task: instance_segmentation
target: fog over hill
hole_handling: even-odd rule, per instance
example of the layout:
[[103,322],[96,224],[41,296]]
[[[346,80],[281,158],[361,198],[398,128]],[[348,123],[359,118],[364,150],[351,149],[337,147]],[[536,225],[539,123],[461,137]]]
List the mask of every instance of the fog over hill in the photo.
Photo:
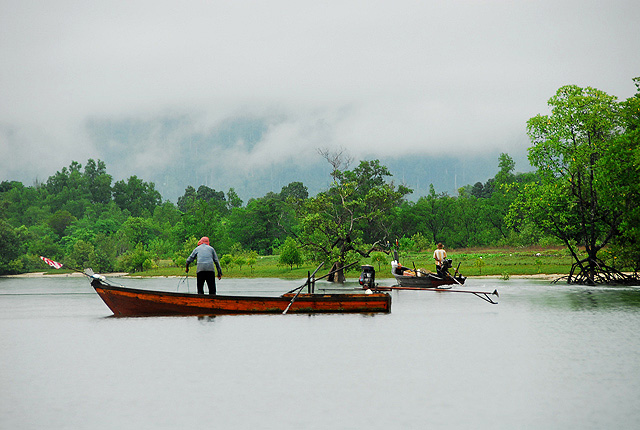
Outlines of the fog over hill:
[[[49,158],[36,174],[29,170],[3,172],[1,180],[18,180],[27,185],[46,181],[49,176],[76,161],[84,165],[89,158],[104,161],[114,181],[125,180],[134,175],[147,182],[153,182],[164,199],[175,203],[188,186],[198,187],[204,185],[226,193],[233,187],[245,204],[249,199],[262,197],[270,192],[278,192],[291,182],[303,182],[312,196],[328,188],[331,181],[331,166],[318,150],[342,151],[351,161],[347,168],[353,169],[363,160],[378,160],[394,175],[387,179],[397,184],[403,184],[414,190],[407,198],[414,201],[428,193],[431,183],[437,192],[456,196],[458,188],[491,179],[498,171],[498,155],[503,152],[509,154],[516,163],[516,172],[532,171],[526,156],[529,143],[523,131],[510,139],[495,144],[490,148],[475,151],[472,146],[463,151],[445,142],[439,145],[423,144],[410,156],[404,151],[392,156],[394,148],[368,153],[364,149],[325,147],[319,138],[314,149],[310,144],[294,146],[295,150],[284,149],[271,140],[269,119],[237,117],[205,130],[196,130],[190,117],[176,115],[144,120],[90,120],[84,126],[86,139],[91,142],[80,150],[68,151],[63,155]],[[20,153],[16,151],[10,155],[16,159],[12,165],[20,165]]]
[[[269,192],[279,192],[283,186],[295,181],[303,182],[312,196],[328,188],[331,182],[330,165],[318,154],[313,161],[299,163],[285,163],[234,175],[227,173],[223,174],[203,168],[197,168],[197,163],[192,160],[178,162],[179,166],[145,179],[154,182],[164,198],[174,202],[183,194],[186,186],[190,185],[197,189],[199,185],[205,185],[216,190],[226,192],[233,187],[246,205],[250,198],[262,197]],[[428,193],[432,183],[437,193],[446,192],[450,195],[457,195],[458,188],[494,177],[498,170],[498,153],[486,154],[458,158],[451,156],[436,157],[422,156],[407,156],[395,158],[378,158],[390,171],[393,176],[388,179],[397,184],[404,184],[414,191],[407,199],[414,201]],[[532,170],[523,151],[517,154],[508,153],[516,162],[516,172],[524,172]],[[360,160],[354,160],[348,168],[355,168]]]
[[[287,150],[272,142],[268,145],[271,124],[267,118],[237,117],[224,122],[213,128],[195,131],[190,117],[171,116],[147,121],[91,121],[85,125],[88,137],[96,149],[96,154],[87,154],[87,158],[101,159],[106,162],[108,171],[116,181],[136,175],[146,181],[154,182],[164,199],[176,202],[188,185],[197,189],[201,184],[225,193],[232,187],[245,203],[251,198],[261,197],[270,192],[278,192],[291,182],[302,182],[312,195],[329,188],[331,167],[318,150],[341,151],[352,161],[347,168],[353,169],[363,160],[377,159],[393,173],[390,179],[396,184],[403,184],[415,191],[407,197],[413,201],[428,193],[431,183],[437,191],[456,195],[458,187],[485,181],[498,173],[498,155],[505,151],[515,160],[517,172],[531,171],[526,155],[528,140],[523,131],[508,142],[496,145],[490,150],[468,150],[457,153],[446,143],[436,148],[426,145],[411,156],[403,152],[397,156],[370,153],[358,148],[326,148],[319,139],[315,148],[301,144],[293,150]],[[75,158],[69,158],[67,165],[73,160],[86,163],[77,153]],[[51,174],[65,165],[50,169]],[[393,153],[393,147],[384,153]]]

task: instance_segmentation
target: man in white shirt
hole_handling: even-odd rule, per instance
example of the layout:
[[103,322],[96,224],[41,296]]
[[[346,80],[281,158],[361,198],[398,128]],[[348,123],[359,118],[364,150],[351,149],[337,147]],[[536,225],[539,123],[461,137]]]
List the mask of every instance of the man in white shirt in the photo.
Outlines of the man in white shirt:
[[437,248],[434,252],[433,257],[435,259],[436,265],[436,270],[439,274],[443,263],[447,256],[446,251],[445,251],[442,243],[438,243]]

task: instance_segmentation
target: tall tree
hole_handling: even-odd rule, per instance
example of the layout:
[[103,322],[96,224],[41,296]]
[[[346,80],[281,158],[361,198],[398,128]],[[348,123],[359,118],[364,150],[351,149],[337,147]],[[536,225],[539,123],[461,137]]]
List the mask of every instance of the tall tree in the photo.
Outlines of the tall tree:
[[440,242],[444,242],[444,230],[452,223],[451,214],[452,198],[446,193],[437,194],[433,185],[431,183],[428,195],[419,199],[417,207],[422,216],[422,222],[434,243]]
[[113,198],[115,203],[123,210],[128,210],[132,216],[138,217],[144,215],[148,216],[152,214],[154,210],[161,202],[161,194],[155,188],[155,184],[151,182],[145,182],[134,175],[129,178],[126,182],[123,180],[116,182],[113,187]]
[[598,171],[598,180],[602,181],[605,192],[603,196],[603,205],[623,206],[622,217],[619,228],[619,234],[613,239],[615,256],[617,265],[629,268],[635,272],[637,278],[640,271],[640,203],[640,149],[640,77],[634,79],[637,91],[634,96],[621,103],[621,113],[625,132],[617,139],[613,143],[612,147],[601,160],[601,167]]
[[17,273],[22,269],[21,264],[16,260],[24,253],[24,246],[15,229],[2,219],[0,219],[0,274],[4,274]]
[[[537,185],[526,187],[515,209],[546,232],[559,238],[564,242],[575,260],[568,278],[569,282],[590,284],[622,280],[625,276],[604,263],[597,253],[618,234],[625,208],[621,201],[614,204],[605,204],[603,198],[611,184],[603,180],[602,171],[614,169],[611,163],[602,163],[603,157],[616,148],[613,143],[623,130],[617,98],[599,90],[571,85],[561,87],[548,103],[552,110],[550,115],[538,115],[527,122],[527,131],[534,145],[529,150],[529,160],[538,170],[541,179]],[[584,246],[586,259],[579,254],[578,246]]]
[[232,238],[238,242],[246,249],[252,249],[263,255],[272,253],[274,247],[283,243],[289,233],[294,230],[295,220],[295,214],[281,198],[276,193],[268,193],[265,197],[250,200],[245,208],[235,208],[229,217],[229,225]]
[[[306,200],[302,210],[300,241],[313,259],[318,262],[323,261],[333,263],[333,267],[338,270],[334,280],[341,282],[345,279],[342,269],[349,259],[368,255],[378,248],[378,243],[385,240],[383,228],[380,224],[392,210],[411,190],[403,186],[396,187],[393,183],[386,182],[385,178],[391,175],[386,167],[380,165],[379,160],[361,161],[359,166],[352,170],[340,170],[340,165],[347,165],[338,157],[324,156],[333,168],[332,175],[334,182],[327,191],[319,193],[316,197]],[[381,234],[380,239],[372,243],[365,241],[364,226],[370,227],[375,226]],[[369,232],[369,239],[374,235]]]
[[106,173],[106,166],[104,162],[99,159],[96,163],[93,159],[89,159],[85,165],[84,172],[85,185],[91,197],[91,201],[94,203],[106,204],[110,202],[112,197],[111,183],[112,179],[111,175]]

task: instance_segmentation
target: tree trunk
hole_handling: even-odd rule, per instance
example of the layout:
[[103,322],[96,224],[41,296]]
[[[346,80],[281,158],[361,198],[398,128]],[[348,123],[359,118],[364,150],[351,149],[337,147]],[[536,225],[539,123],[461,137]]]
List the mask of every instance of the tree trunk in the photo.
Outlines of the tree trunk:
[[344,265],[339,263],[340,262],[335,262],[332,267],[330,272],[335,272],[330,275],[329,274],[328,280],[329,282],[333,282],[344,283],[346,280],[343,269]]
[[636,284],[639,280],[637,276],[629,275],[623,273],[612,267],[608,266],[602,261],[596,258],[590,257],[577,261],[573,264],[569,275],[567,278],[567,283],[572,284],[590,285],[605,284],[624,284],[622,285]]

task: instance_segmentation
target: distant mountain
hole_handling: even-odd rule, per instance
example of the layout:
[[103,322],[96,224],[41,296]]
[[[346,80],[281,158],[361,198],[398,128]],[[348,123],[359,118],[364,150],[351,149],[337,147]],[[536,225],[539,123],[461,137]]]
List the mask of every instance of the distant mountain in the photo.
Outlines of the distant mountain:
[[[200,172],[196,169],[189,169],[174,167],[144,179],[154,182],[165,200],[176,202],[178,197],[184,194],[185,188],[190,185],[196,188],[202,184],[219,191],[226,192],[233,187],[245,204],[251,198],[262,197],[270,192],[278,192],[289,183],[299,181],[306,186],[312,196],[328,188],[331,181],[329,164],[319,156],[316,163],[293,164],[283,163],[247,173],[230,173],[221,168],[218,172]],[[498,160],[499,152],[489,154],[464,157],[447,157],[409,156],[394,158],[379,158],[380,162],[388,168],[393,175],[391,179],[397,184],[404,184],[414,191],[408,198],[413,201],[428,193],[431,183],[437,192],[446,192],[453,196],[457,195],[457,191],[460,187],[478,182],[485,182],[498,172]],[[509,154],[516,162],[516,172],[525,172],[533,170],[527,161],[525,154]],[[354,160],[349,168],[355,168],[360,160]]]

